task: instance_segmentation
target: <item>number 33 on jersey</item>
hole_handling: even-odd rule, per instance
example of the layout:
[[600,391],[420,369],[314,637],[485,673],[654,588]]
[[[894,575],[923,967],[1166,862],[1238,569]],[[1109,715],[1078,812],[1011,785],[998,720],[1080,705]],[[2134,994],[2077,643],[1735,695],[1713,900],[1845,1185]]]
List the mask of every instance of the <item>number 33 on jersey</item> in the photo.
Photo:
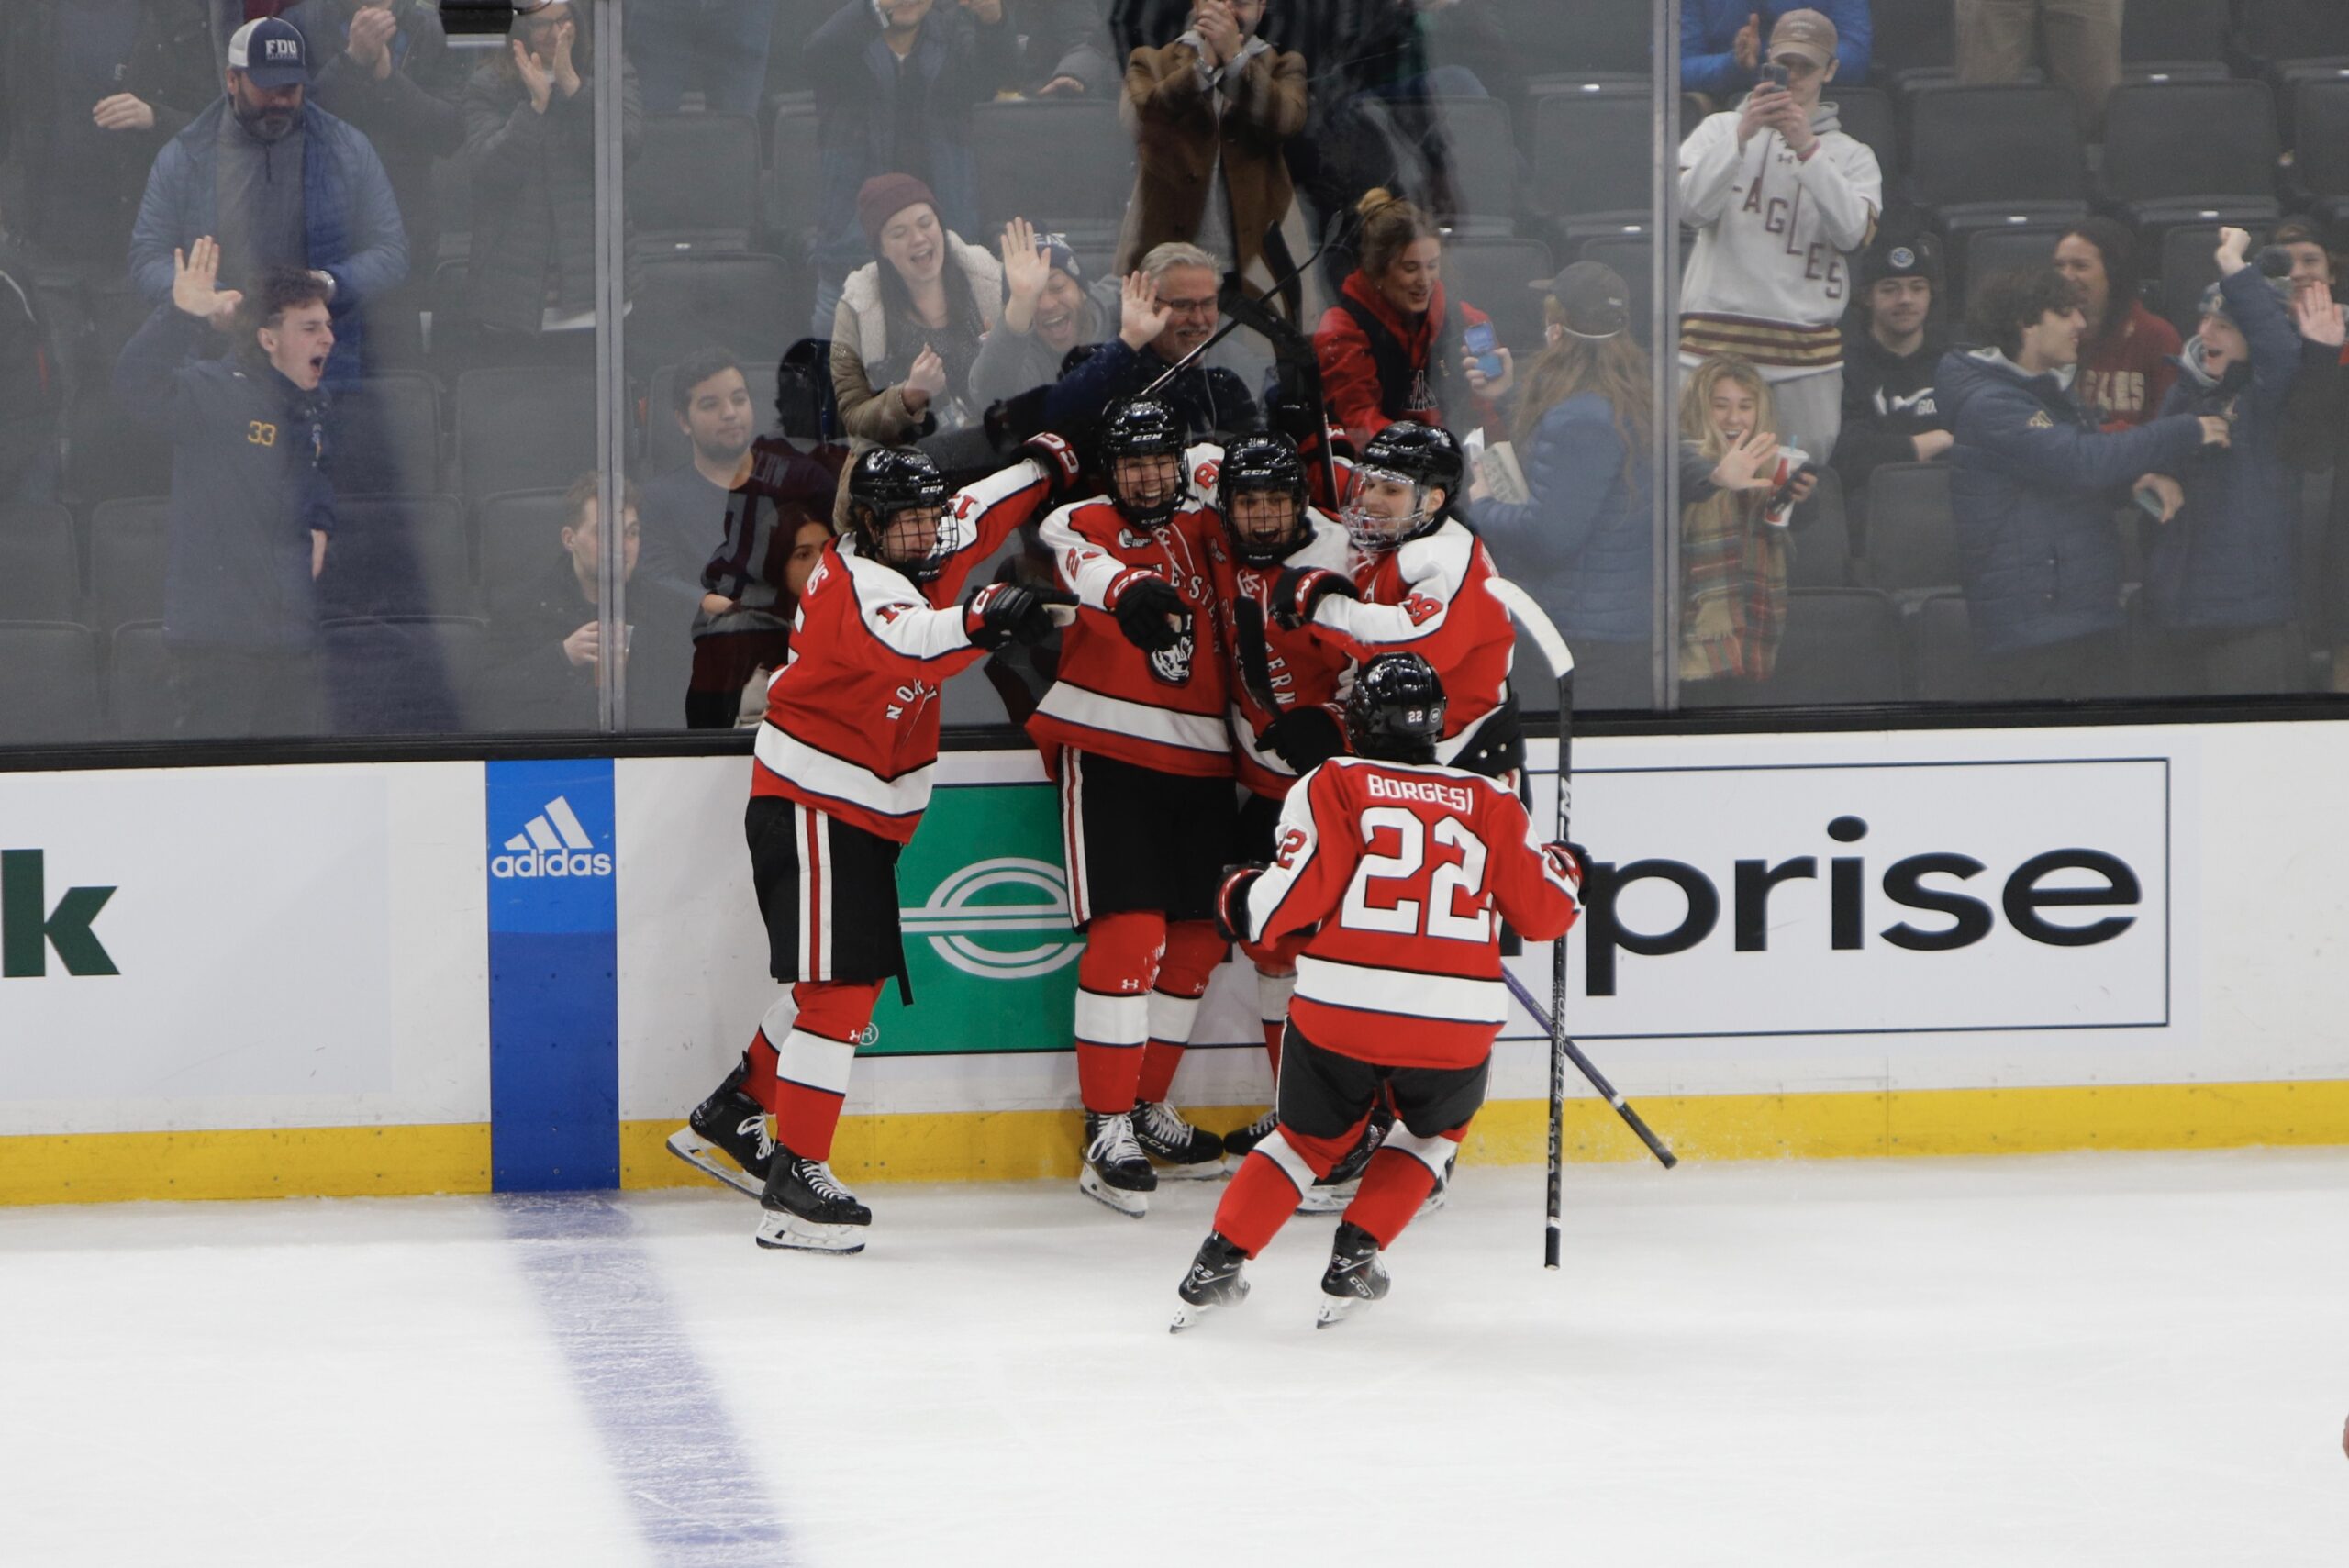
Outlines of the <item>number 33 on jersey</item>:
[[1346,1055],[1397,1066],[1463,1067],[1483,1061],[1508,1013],[1496,913],[1535,941],[1560,937],[1578,915],[1579,870],[1564,848],[1540,842],[1517,796],[1494,781],[1441,765],[1341,758],[1315,769],[1286,796],[1274,864],[1246,889],[1246,939],[1267,950],[1310,929],[1298,956],[1292,1016],[1307,1038]]

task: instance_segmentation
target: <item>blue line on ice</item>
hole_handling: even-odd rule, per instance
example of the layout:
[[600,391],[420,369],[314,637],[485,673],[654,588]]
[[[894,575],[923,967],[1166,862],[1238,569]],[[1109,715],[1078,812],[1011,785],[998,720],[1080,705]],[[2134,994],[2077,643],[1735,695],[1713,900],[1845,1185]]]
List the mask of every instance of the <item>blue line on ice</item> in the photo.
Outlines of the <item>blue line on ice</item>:
[[631,1240],[632,1223],[619,1206],[597,1195],[507,1195],[496,1200],[528,1279],[593,1419],[609,1463],[654,1562],[662,1568],[729,1568],[745,1561],[777,1566],[798,1561],[788,1536],[706,1368],[693,1351],[651,1259]]

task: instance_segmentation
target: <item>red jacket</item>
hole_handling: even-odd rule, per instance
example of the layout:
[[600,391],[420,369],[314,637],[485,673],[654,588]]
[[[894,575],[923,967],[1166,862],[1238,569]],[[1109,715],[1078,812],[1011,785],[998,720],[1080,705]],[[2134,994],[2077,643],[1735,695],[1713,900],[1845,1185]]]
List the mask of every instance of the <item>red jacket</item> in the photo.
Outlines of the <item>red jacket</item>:
[[2178,332],[2166,321],[2133,300],[2128,316],[2107,341],[2083,341],[2076,390],[2080,402],[2096,416],[2101,428],[2108,432],[2136,428],[2155,417],[2179,373],[2176,359],[2183,350]]
[[[1453,344],[1453,360],[1457,361],[1459,329],[1447,330],[1447,299],[1442,282],[1436,284],[1428,310],[1415,320],[1399,312],[1359,270],[1344,280],[1341,294],[1372,315],[1402,345],[1417,375],[1414,386],[1397,390],[1403,413],[1388,415],[1389,390],[1383,385],[1370,340],[1359,320],[1342,306],[1330,306],[1316,330],[1313,343],[1322,375],[1324,394],[1337,422],[1358,447],[1397,417],[1413,417],[1433,425],[1451,425],[1434,381],[1441,381],[1453,408],[1479,424],[1497,421],[1497,407],[1488,400],[1471,395],[1461,365],[1447,361],[1441,379],[1428,376],[1431,359],[1446,341]],[[1464,301],[1459,305],[1460,327],[1489,324],[1489,317]]]
[[1297,978],[1290,1015],[1308,1040],[1341,1054],[1389,1066],[1468,1068],[1486,1059],[1508,1012],[1495,909],[1525,937],[1542,941],[1561,936],[1579,915],[1571,882],[1542,843],[1516,795],[1496,781],[1449,768],[1341,757],[1313,770],[1289,794],[1279,823],[1275,863],[1247,889],[1244,939],[1259,951],[1318,925],[1297,959]]
[[755,741],[752,794],[784,796],[900,844],[910,840],[928,802],[939,747],[941,687],[948,677],[985,656],[970,640],[967,613],[958,602],[968,574],[1048,501],[1053,485],[1042,464],[1029,459],[965,488],[948,503],[955,549],[940,574],[918,585],[893,567],[858,553],[853,539],[843,536],[828,544],[799,600],[786,665],[769,682],[767,712]]

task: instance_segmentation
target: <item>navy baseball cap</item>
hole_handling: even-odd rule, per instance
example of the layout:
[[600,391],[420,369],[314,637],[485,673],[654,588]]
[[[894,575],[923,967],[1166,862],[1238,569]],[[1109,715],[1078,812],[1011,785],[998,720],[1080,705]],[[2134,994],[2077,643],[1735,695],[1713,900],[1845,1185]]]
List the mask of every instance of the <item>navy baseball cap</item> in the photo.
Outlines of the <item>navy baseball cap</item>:
[[309,77],[305,36],[294,25],[279,17],[267,17],[245,23],[230,37],[227,60],[228,68],[243,72],[256,84],[268,90],[306,83]]

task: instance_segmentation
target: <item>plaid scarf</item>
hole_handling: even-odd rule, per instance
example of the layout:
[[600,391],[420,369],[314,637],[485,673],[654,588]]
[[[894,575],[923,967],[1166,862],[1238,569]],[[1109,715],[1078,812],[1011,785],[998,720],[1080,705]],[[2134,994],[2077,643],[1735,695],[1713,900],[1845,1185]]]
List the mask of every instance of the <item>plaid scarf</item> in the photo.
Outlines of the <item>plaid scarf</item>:
[[1767,492],[1724,492],[1683,510],[1680,673],[1684,681],[1729,676],[1759,681],[1772,675],[1782,637],[1787,605],[1786,531],[1763,523],[1760,514],[1768,498]]

